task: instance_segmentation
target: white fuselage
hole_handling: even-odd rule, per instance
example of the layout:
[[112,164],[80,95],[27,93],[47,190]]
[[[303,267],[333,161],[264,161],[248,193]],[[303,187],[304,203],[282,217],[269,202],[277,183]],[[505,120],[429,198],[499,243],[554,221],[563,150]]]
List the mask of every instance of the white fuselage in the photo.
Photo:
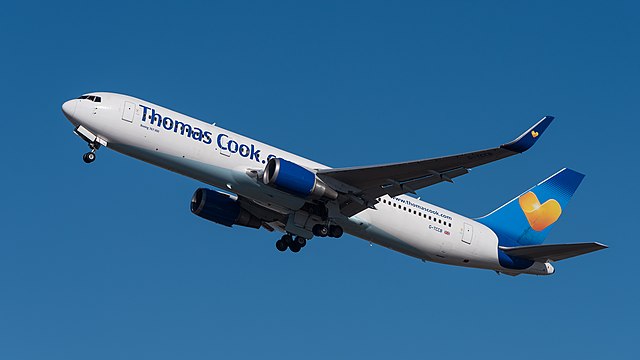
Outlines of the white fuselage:
[[[63,105],[63,112],[74,125],[97,136],[99,142],[119,152],[240,195],[271,209],[285,213],[297,212],[305,203],[304,199],[291,195],[258,181],[254,174],[263,170],[268,159],[273,156],[285,159],[312,170],[325,169],[329,167],[218,127],[137,98],[113,93],[91,93],[102,98],[99,103],[86,99],[70,100]],[[507,273],[527,273],[545,275],[553,271],[547,264],[537,263],[525,270],[518,271],[502,268],[498,260],[498,238],[492,230],[479,222],[417,199],[402,195],[392,198],[384,195],[374,209],[367,209],[349,218],[335,214],[332,220],[341,225],[346,232],[366,240],[423,260],[468,267],[490,269]],[[183,132],[184,124],[188,125],[191,131]]]

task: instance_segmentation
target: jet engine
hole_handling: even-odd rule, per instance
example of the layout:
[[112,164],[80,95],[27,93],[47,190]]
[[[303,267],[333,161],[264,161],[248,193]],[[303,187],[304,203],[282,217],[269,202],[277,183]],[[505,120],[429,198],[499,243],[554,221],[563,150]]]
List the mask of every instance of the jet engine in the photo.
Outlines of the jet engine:
[[299,165],[289,161],[279,158],[270,158],[266,166],[263,175],[263,180],[264,184],[272,186],[294,195],[305,197],[326,198],[332,200],[338,198],[338,193],[318,178],[314,172]]
[[261,220],[242,208],[233,197],[227,194],[213,190],[202,188],[198,188],[192,196],[190,208],[192,213],[207,220],[212,221],[227,226],[238,225],[254,228],[258,228],[263,224]]

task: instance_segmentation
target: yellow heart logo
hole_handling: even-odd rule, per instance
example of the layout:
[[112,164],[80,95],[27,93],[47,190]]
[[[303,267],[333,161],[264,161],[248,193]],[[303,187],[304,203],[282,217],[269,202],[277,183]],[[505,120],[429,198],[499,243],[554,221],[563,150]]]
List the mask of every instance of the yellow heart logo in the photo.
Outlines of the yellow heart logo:
[[533,138],[537,138],[539,134],[539,133],[533,130],[532,129],[531,134]]
[[542,231],[557,221],[562,212],[560,204],[554,199],[549,199],[541,205],[536,195],[532,192],[528,192],[519,198],[519,204],[526,217],[531,228],[537,231]]

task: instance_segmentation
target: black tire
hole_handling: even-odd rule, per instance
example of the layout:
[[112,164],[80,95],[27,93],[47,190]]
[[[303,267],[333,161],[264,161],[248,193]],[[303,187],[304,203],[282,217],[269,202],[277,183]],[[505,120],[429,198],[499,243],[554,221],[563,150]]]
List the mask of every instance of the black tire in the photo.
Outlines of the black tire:
[[295,245],[299,247],[299,248],[303,248],[306,245],[307,241],[305,238],[298,236],[297,236],[294,241]]
[[90,163],[94,161],[95,161],[96,158],[95,153],[91,152],[90,152],[83,155],[83,161],[86,163]]
[[285,241],[281,240],[276,241],[276,247],[279,251],[283,252],[287,250],[288,246]]
[[340,238],[343,234],[344,233],[343,229],[339,226],[335,225],[337,226],[331,226],[329,229],[329,236],[336,238]]
[[322,237],[326,237],[329,233],[329,229],[326,225],[320,224],[316,224],[312,229],[312,231],[315,236]]
[[294,242],[290,246],[289,244],[289,248],[292,252],[296,253],[300,251],[301,247]]

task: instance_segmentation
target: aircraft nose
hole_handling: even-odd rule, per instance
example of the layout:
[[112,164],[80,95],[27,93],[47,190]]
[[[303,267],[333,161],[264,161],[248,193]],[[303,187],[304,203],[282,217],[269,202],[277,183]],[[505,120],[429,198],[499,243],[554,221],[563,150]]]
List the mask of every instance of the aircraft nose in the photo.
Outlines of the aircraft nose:
[[76,108],[77,103],[75,99],[74,100],[70,100],[63,103],[62,107],[62,111],[65,116],[69,119],[74,115]]

